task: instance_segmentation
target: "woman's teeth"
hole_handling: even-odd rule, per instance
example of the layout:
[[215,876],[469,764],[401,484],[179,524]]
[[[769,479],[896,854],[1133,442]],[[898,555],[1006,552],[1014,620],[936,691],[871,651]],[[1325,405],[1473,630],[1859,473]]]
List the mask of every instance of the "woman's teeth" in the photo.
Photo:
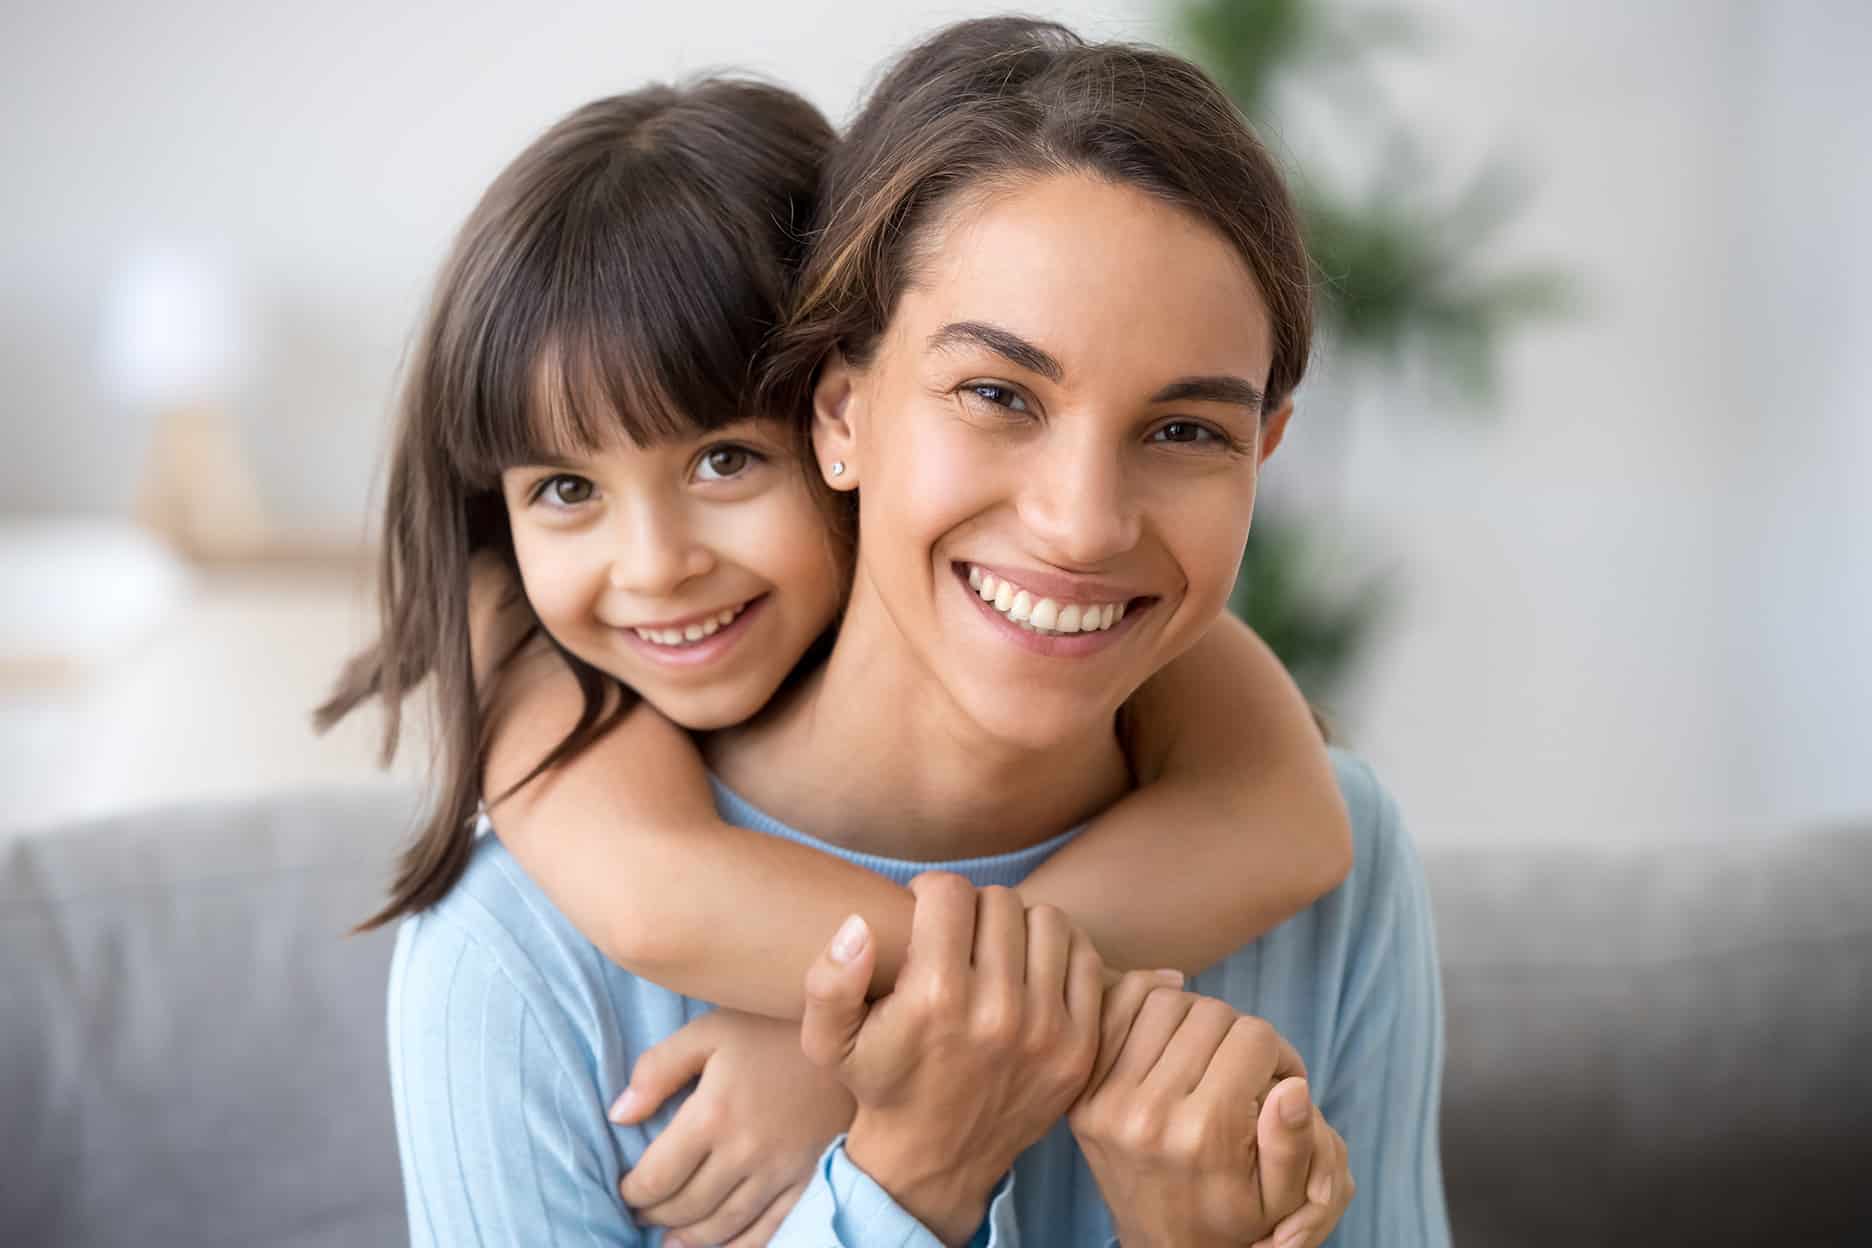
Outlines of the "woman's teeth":
[[747,602],[737,606],[725,609],[699,623],[693,623],[681,629],[646,629],[638,628],[633,630],[639,637],[654,644],[665,646],[682,646],[696,643],[715,633],[732,622],[746,608]]
[[970,565],[968,577],[970,587],[986,602],[1026,630],[1048,635],[1101,631],[1111,628],[1125,613],[1125,603],[1084,604],[1072,603],[1062,605],[1052,598],[1037,596],[976,566]]

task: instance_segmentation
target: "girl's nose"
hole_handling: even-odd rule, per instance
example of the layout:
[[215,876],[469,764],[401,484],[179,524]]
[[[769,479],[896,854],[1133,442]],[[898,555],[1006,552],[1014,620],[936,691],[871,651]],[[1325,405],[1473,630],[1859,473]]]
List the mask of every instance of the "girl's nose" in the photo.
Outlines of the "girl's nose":
[[712,570],[715,560],[708,547],[696,539],[676,508],[654,505],[637,507],[619,527],[617,549],[608,569],[608,581],[614,590],[648,598],[666,596],[688,580]]

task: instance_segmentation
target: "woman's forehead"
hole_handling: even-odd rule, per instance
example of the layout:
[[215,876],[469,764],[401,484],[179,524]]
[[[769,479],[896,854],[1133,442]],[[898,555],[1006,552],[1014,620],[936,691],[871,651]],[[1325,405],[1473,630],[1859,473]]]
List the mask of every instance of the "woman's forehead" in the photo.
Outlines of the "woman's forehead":
[[962,201],[933,226],[917,277],[897,309],[904,346],[924,354],[954,343],[956,325],[990,324],[1042,349],[1068,375],[1124,364],[1173,375],[1239,374],[1263,385],[1271,362],[1273,334],[1266,306],[1247,263],[1228,239],[1193,212],[1138,189],[1091,176],[1071,174],[1038,179],[1005,192]]

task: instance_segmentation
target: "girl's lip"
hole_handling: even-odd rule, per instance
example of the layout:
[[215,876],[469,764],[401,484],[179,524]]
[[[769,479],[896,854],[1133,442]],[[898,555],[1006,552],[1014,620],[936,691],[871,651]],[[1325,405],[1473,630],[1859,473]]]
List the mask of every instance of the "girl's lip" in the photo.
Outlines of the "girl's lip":
[[[675,668],[691,668],[705,666],[719,659],[746,634],[749,619],[761,611],[770,596],[763,594],[747,602],[735,619],[713,634],[698,641],[680,646],[666,646],[641,638],[632,628],[618,629],[618,633],[635,651],[661,666]],[[692,618],[696,620],[708,619],[708,614]]]
[[1048,657],[1075,658],[1098,653],[1116,642],[1158,600],[1148,597],[1137,600],[1111,628],[1091,633],[1061,634],[1043,634],[1024,629],[983,599],[968,583],[966,565],[955,565],[956,581],[962,593],[1002,636],[1011,642],[1033,653]]

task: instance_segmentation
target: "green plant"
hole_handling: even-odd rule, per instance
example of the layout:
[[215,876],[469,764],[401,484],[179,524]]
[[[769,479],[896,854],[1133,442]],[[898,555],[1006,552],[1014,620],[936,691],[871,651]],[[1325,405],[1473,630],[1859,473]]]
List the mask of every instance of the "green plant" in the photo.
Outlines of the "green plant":
[[[1419,144],[1387,123],[1384,109],[1370,109],[1361,123],[1378,154],[1375,175],[1359,194],[1340,190],[1317,169],[1290,169],[1306,239],[1318,273],[1318,326],[1339,371],[1407,374],[1453,393],[1461,402],[1438,405],[1441,410],[1482,412],[1497,391],[1497,363],[1504,337],[1533,319],[1554,314],[1572,304],[1570,283],[1551,268],[1495,269],[1487,253],[1525,203],[1526,185],[1504,162],[1489,163],[1456,194],[1438,198],[1434,173]],[[1421,25],[1396,10],[1356,10],[1312,0],[1181,0],[1176,26],[1190,49],[1264,133],[1285,87],[1307,85],[1367,85],[1374,56],[1421,49],[1426,42]],[[1377,573],[1334,588],[1320,574],[1312,524],[1292,505],[1262,504],[1230,606],[1265,638],[1316,704],[1340,691],[1398,596],[1395,573]]]

